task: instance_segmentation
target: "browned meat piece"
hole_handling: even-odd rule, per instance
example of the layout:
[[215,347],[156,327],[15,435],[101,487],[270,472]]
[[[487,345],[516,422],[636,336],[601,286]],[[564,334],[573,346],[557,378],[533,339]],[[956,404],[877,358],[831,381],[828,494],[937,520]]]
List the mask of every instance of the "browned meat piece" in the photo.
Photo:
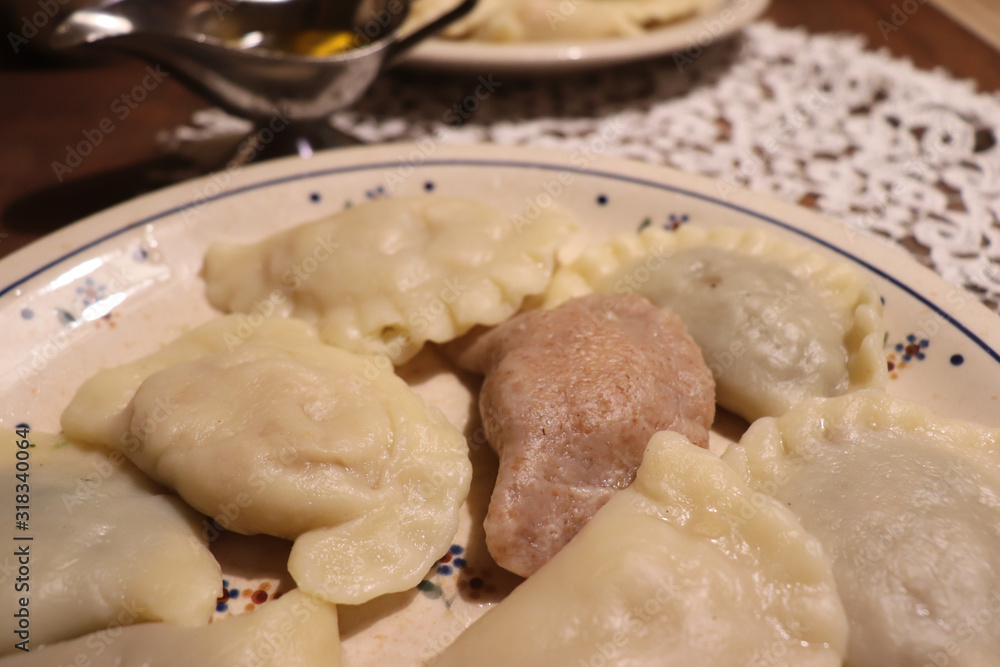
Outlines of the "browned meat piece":
[[633,295],[592,295],[568,302],[555,310],[525,312],[455,349],[458,365],[486,375],[479,399],[486,437],[500,459],[499,474],[484,525],[488,549],[499,565],[524,577],[534,573],[572,538],[616,490],[631,484],[651,435],[662,430],[678,431],[700,446],[707,446],[709,429],[715,416],[714,381],[698,347],[676,315]]

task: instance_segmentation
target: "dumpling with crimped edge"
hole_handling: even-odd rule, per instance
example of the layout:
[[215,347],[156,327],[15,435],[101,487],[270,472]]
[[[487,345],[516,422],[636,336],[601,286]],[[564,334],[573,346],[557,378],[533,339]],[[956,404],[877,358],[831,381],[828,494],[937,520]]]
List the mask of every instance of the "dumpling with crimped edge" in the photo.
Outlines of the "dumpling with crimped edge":
[[433,667],[488,667],[572,665],[660,666],[669,665],[840,667],[846,642],[846,623],[827,557],[790,511],[769,497],[754,492],[714,454],[695,446],[679,434],[662,431],[651,438],[634,483],[614,496],[566,547],[473,625],[429,664]]
[[430,408],[394,372],[388,359],[360,356],[322,343],[311,324],[277,317],[250,327],[242,316],[231,315],[210,322],[180,337],[162,350],[130,364],[100,372],[81,387],[61,418],[64,430],[71,436],[120,450],[152,477],[177,491],[190,505],[212,518],[224,528],[245,534],[261,533],[294,540],[288,568],[300,589],[335,602],[352,604],[415,586],[437,558],[445,553],[457,529],[458,511],[468,492],[471,471],[465,439],[436,409]]
[[7,631],[0,653],[19,653],[14,645],[23,641],[33,651],[39,644],[69,639],[108,627],[155,621],[191,626],[208,624],[223,586],[220,568],[201,533],[200,517],[174,495],[168,495],[118,453],[86,448],[51,435],[23,430],[0,430],[0,493],[8,505],[0,515],[0,529],[7,542],[0,560],[0,608]]
[[574,228],[574,222],[554,208],[546,208],[529,224],[521,224],[497,209],[481,203],[437,196],[374,200],[318,221],[297,226],[250,245],[215,244],[207,251],[203,273],[209,302],[222,311],[252,313],[264,306],[317,323],[324,341],[355,352],[384,354],[399,365],[414,356],[427,341],[447,342],[476,326],[499,324],[517,311],[526,297],[543,293],[553,272],[555,252]]
[[486,332],[454,343],[451,352],[461,368],[485,374],[479,397],[479,409],[487,442],[499,457],[499,470],[483,526],[488,550],[498,565],[523,577],[530,576],[564,546],[612,495],[632,482],[651,435],[663,430],[677,431],[699,446],[707,447],[715,412],[714,382],[698,348],[677,316],[637,295],[592,295],[570,301],[553,310],[529,310]]
[[872,389],[841,397],[807,401],[780,418],[760,420],[723,456],[753,487],[776,498],[796,514],[832,558],[838,589],[848,616],[851,631],[846,663],[854,667],[907,667],[911,665],[944,665],[966,667],[996,664],[1000,644],[1000,430],[961,421],[938,418],[926,408]]
[[32,649],[31,653],[0,659],[0,667],[48,667],[78,665],[94,667],[189,667],[194,665],[217,667],[340,667],[341,655],[336,606],[312,598],[298,590],[292,590],[252,611],[218,621],[202,628],[187,628],[164,623],[146,623],[126,628],[114,626],[106,630],[73,640]]
[[828,260],[807,248],[775,238],[762,231],[689,226],[670,232],[655,227],[627,235],[587,251],[555,275],[545,300],[547,308],[590,292],[637,293],[678,313],[699,346],[716,379],[718,404],[752,421],[763,416],[779,416],[805,398],[837,396],[861,388],[884,388],[887,380],[881,300],[873,285],[848,264]]

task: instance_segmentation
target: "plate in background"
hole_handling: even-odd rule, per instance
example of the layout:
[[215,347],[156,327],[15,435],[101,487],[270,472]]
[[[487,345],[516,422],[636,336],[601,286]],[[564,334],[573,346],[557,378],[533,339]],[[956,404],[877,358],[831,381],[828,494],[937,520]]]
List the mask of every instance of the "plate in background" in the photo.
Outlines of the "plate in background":
[[400,65],[439,70],[458,71],[477,74],[515,74],[530,75],[558,73],[604,67],[676,53],[684,54],[690,49],[689,58],[697,58],[702,47],[736,33],[761,15],[771,0],[724,0],[718,8],[650,31],[641,36],[576,42],[536,42],[494,43],[472,40],[430,39],[420,44],[400,60]]

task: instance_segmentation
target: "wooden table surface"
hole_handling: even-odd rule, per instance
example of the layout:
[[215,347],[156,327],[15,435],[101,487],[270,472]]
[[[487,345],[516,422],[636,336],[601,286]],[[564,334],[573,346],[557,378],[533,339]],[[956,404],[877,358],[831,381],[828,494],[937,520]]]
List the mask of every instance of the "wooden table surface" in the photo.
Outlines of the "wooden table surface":
[[[67,146],[82,141],[85,131],[92,131],[107,117],[114,101],[144,78],[146,63],[123,58],[100,64],[71,67],[41,63],[13,55],[5,43],[0,52],[0,116],[0,257],[44,235],[84,216],[164,184],[150,175],[163,172],[164,160],[156,141],[156,132],[179,125],[207,103],[171,79],[164,80],[109,133],[79,167],[58,181],[51,163],[65,160]],[[890,21],[897,0],[838,0],[832,3],[815,0],[774,0],[766,16],[780,26],[802,26],[813,32],[845,32],[863,35],[872,48],[885,48],[894,54],[912,59],[921,68],[941,67],[956,77],[973,79],[982,91],[1000,92],[1000,53],[931,5],[922,4],[900,29],[884,36],[879,21]]]

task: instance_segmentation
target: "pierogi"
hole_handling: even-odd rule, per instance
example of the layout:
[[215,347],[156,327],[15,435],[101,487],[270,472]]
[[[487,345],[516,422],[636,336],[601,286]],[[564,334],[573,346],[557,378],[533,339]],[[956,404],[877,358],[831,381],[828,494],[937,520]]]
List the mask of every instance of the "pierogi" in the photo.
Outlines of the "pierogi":
[[995,664],[1000,653],[1000,430],[935,417],[927,408],[870,389],[842,397],[807,401],[780,418],[759,420],[723,457],[755,488],[774,497],[798,515],[806,529],[816,536],[832,559],[838,588],[851,626],[847,663],[852,667],[908,667],[914,665],[982,666]]
[[304,224],[250,245],[215,244],[207,250],[204,268],[207,298],[222,311],[250,313],[266,310],[302,318],[317,324],[324,341],[358,353],[383,353],[399,365],[414,356],[427,341],[446,342],[478,325],[495,325],[517,312],[526,297],[543,293],[551,278],[555,251],[575,226],[569,217],[549,207],[527,225],[518,224],[499,210],[479,203],[437,196],[375,200],[318,221]]
[[226,619],[201,628],[187,628],[164,623],[149,623],[123,628],[117,626],[73,640],[46,646],[27,654],[0,659],[0,667],[47,667],[84,665],[91,667],[340,667],[341,651],[337,625],[336,607],[313,598],[297,590],[293,590],[249,613]]
[[716,379],[718,404],[750,421],[763,416],[779,416],[805,398],[841,395],[859,388],[884,388],[887,378],[881,301],[873,286],[848,265],[829,261],[807,249],[780,241],[762,232],[723,228],[705,229],[686,225],[673,233],[650,227],[638,235],[625,235],[605,245],[587,251],[556,274],[546,298],[548,308],[588,292],[637,293],[678,313],[699,346]]
[[[631,37],[717,6],[721,0],[478,0],[472,12],[444,28],[439,36],[446,39],[471,40],[497,43],[571,41]],[[414,29],[429,22],[458,4],[458,0],[416,0],[403,30]]]
[[460,366],[486,375],[480,393],[480,412],[488,442],[499,457],[499,472],[484,524],[486,544],[497,564],[521,576],[530,576],[564,546],[613,494],[631,484],[651,436],[661,430],[677,431],[699,446],[707,447],[715,410],[714,382],[698,348],[677,316],[635,295],[592,295],[572,300],[555,309],[527,311],[477,337],[455,356]]
[[[1000,640],[1000,432],[931,416],[926,410],[882,394],[887,377],[880,296],[856,270],[758,231],[686,226],[675,232],[652,228],[588,250],[555,273],[556,256],[576,224],[551,208],[525,226],[480,203],[430,196],[374,201],[247,245],[217,244],[208,250],[203,269],[208,300],[230,314],[201,326],[147,357],[100,373],[83,385],[61,417],[67,437],[112,449],[110,455],[68,446],[38,452],[33,524],[59,547],[32,557],[33,573],[60,571],[32,601],[32,647],[112,626],[114,642],[99,633],[48,646],[2,665],[150,665],[338,665],[340,648],[335,603],[358,604],[420,584],[451,545],[472,475],[464,436],[393,373],[428,342],[447,343],[478,325],[501,325],[455,359],[465,369],[496,374],[479,395],[484,432],[502,458],[497,490],[510,496],[486,521],[487,544],[500,528],[544,555],[508,558],[488,543],[497,563],[529,578],[430,662],[434,667],[536,665],[848,667],[994,664]],[[506,41],[623,36],[698,10],[698,0],[581,0],[566,14],[562,0],[483,0],[450,37]],[[287,566],[298,588],[251,613],[204,628],[181,627],[206,622],[219,592],[220,570],[204,544],[222,529],[294,540]],[[705,361],[698,368],[596,333],[596,315],[574,329],[581,342],[575,349],[560,333],[546,332],[515,374],[501,365],[534,322],[562,304],[593,293],[663,306],[633,327],[666,346],[686,327]],[[714,379],[718,404],[756,423],[721,459],[702,448],[715,411],[708,389]],[[40,482],[58,456],[79,458],[103,479],[69,468],[51,488],[87,489],[79,509]],[[655,419],[614,406],[617,390],[632,399],[645,387]],[[209,517],[202,519],[132,468],[133,464]],[[385,598],[378,615],[406,603],[406,594]],[[540,458],[531,448],[569,433]],[[8,586],[0,601],[13,615],[18,603]],[[558,403],[580,385],[581,406]],[[688,401],[663,389],[672,382],[685,386]],[[116,623],[164,620],[121,630]],[[685,340],[684,361],[699,356]],[[629,319],[605,306],[597,314]],[[684,322],[663,323],[670,309]],[[0,527],[15,535],[11,514]],[[123,621],[120,609],[143,610]]]
[[190,504],[224,528],[246,534],[262,533],[295,540],[287,567],[301,589],[337,603],[359,603],[381,594],[413,588],[437,557],[445,553],[457,528],[457,513],[468,492],[471,472],[465,439],[437,409],[431,409],[395,374],[387,358],[361,356],[323,344],[311,324],[275,317],[254,328],[240,315],[216,319],[186,334],[162,350],[130,364],[100,372],[81,387],[61,418],[69,436],[120,450],[150,476],[175,490]]
[[[667,665],[835,667],[840,666],[846,641],[846,623],[829,563],[817,541],[804,530],[792,513],[772,499],[755,493],[714,454],[697,447],[678,434],[664,431],[652,437],[633,485],[615,495],[564,549],[474,624],[430,664],[434,667],[490,667],[572,665],[660,666]],[[743,507],[755,507],[754,515],[744,518]]]
[[[7,630],[0,653],[19,653],[14,645],[24,640],[33,653],[38,645],[73,638],[110,627],[156,620],[190,626],[208,624],[223,586],[220,567],[200,535],[199,516],[176,497],[166,494],[119,454],[84,448],[43,433],[2,430],[0,434],[0,493],[12,504],[0,516],[0,528],[7,541],[0,562],[4,582],[0,589],[0,610]],[[16,530],[15,519],[25,522]],[[23,461],[21,472],[14,466]]]

